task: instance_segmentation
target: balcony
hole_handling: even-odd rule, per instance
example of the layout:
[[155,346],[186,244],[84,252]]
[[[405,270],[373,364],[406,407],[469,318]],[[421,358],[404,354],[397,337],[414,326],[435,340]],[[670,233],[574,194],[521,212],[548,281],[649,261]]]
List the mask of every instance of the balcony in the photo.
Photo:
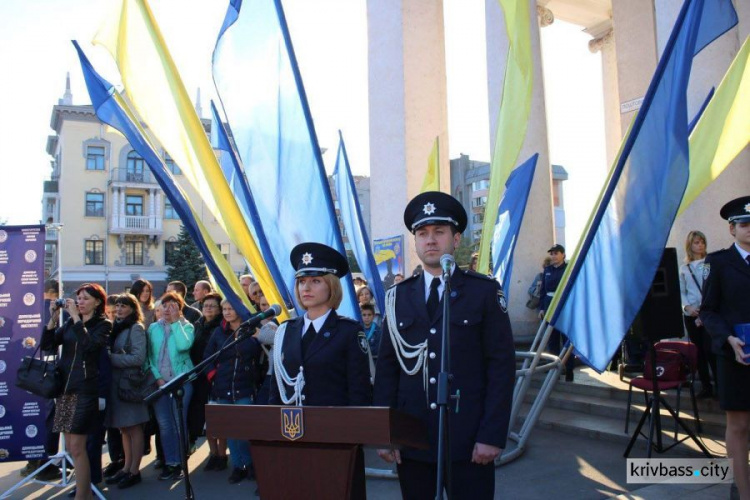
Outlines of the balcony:
[[143,235],[156,238],[162,235],[163,231],[162,224],[162,219],[155,216],[134,216],[120,215],[111,217],[110,233],[120,235]]
[[115,168],[110,171],[109,185],[119,185],[125,187],[141,187],[157,185],[157,182],[150,170],[138,171],[130,171],[126,168]]

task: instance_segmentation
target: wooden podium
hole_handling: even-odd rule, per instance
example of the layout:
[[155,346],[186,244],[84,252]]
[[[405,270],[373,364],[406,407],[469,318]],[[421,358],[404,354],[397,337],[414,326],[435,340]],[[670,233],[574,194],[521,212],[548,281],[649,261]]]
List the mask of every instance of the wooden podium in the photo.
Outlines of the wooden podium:
[[224,438],[249,440],[259,488],[262,499],[366,499],[362,444],[385,448],[428,448],[426,430],[418,419],[385,407],[311,407],[228,405],[206,405],[207,435]]

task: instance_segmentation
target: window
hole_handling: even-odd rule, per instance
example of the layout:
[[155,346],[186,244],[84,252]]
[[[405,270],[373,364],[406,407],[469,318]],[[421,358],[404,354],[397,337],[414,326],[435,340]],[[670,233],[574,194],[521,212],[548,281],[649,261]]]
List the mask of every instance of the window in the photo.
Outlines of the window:
[[126,172],[128,182],[144,182],[144,171],[145,163],[142,157],[136,151],[132,151],[127,155]]
[[484,217],[484,213],[478,213],[473,215],[472,217],[473,223],[483,223]]
[[104,217],[104,193],[100,193],[88,192],[85,196],[85,216],[92,217]]
[[165,241],[165,255],[164,259],[165,261],[165,265],[174,265],[176,261],[176,253],[178,250],[178,243],[174,241]]
[[219,248],[220,252],[225,258],[227,261],[229,260],[230,246],[228,243],[221,243],[217,244],[218,249]]
[[182,174],[180,169],[168,155],[165,159],[165,163],[167,167],[168,170],[174,175],[178,175]]
[[126,265],[143,265],[143,241],[126,241]]
[[86,153],[86,170],[102,171],[104,170],[105,148],[102,146],[87,146]]
[[103,252],[103,240],[85,240],[85,265],[104,265]]
[[137,195],[126,195],[126,216],[143,216],[143,196]]
[[179,220],[179,217],[177,213],[169,200],[165,200],[165,204],[164,217],[166,219],[174,219]]
[[474,198],[472,200],[472,207],[479,208],[479,207],[483,207],[486,205],[487,201],[487,196],[480,196],[482,197]]
[[489,188],[489,180],[479,180],[481,181],[476,181],[472,183],[472,190],[475,191],[487,189]]

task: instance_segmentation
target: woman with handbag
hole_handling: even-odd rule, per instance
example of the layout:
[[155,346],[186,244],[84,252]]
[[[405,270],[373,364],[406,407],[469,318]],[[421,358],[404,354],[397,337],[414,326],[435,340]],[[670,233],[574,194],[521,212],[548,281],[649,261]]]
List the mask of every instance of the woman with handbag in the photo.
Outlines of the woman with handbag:
[[[116,484],[118,488],[125,489],[141,482],[140,465],[143,454],[144,435],[142,425],[149,420],[148,406],[141,401],[132,401],[133,397],[127,395],[128,383],[133,380],[143,382],[144,366],[147,355],[147,339],[142,322],[143,318],[136,296],[125,292],[117,297],[115,305],[116,320],[113,327],[112,335],[114,339],[111,349],[112,378],[106,423],[107,427],[114,427],[120,429],[124,454],[124,466],[120,471],[106,480],[107,484]],[[139,383],[137,389],[143,385]]]
[[56,328],[61,310],[53,303],[51,307],[51,317],[42,336],[41,344],[42,350],[51,350],[63,346],[59,364],[63,377],[63,394],[57,398],[53,432],[64,432],[67,448],[73,459],[76,472],[76,493],[75,498],[80,500],[92,498],[90,465],[86,450],[87,432],[94,427],[99,411],[98,380],[98,366],[101,350],[107,346],[112,325],[104,315],[106,293],[100,285],[93,283],[87,283],[76,289],[76,300],[65,299],[65,309],[71,317],[62,327]]
[[716,377],[716,359],[711,349],[711,340],[699,317],[702,294],[703,283],[704,261],[707,254],[707,244],[705,235],[701,232],[693,230],[688,233],[685,244],[686,255],[684,264],[680,267],[679,272],[681,299],[684,317],[684,323],[690,340],[697,348],[698,355],[697,360],[698,372],[701,383],[701,391],[696,397],[700,399],[713,397],[714,393],[709,368]]
[[[212,397],[220,404],[239,404],[246,405],[253,404],[256,393],[256,384],[255,375],[261,351],[260,343],[247,331],[248,338],[236,344],[222,353],[215,361],[215,374],[211,377]],[[241,318],[227,300],[221,301],[223,320],[220,327],[214,330],[204,351],[204,357],[208,358],[224,346],[237,338],[240,333]],[[228,443],[233,470],[227,481],[233,484],[249,477],[252,464],[249,441],[229,439]]]
[[[194,326],[183,317],[184,298],[176,292],[167,292],[161,298],[162,318],[151,324],[148,330],[148,365],[159,387],[194,367],[190,357],[190,352],[194,339]],[[163,396],[156,400],[153,406],[158,423],[165,460],[165,464],[159,477],[160,480],[177,480],[183,477],[178,426],[178,418],[182,418],[186,424],[186,416],[192,395],[192,384],[188,383],[183,386],[183,415],[178,415],[176,403],[170,396]]]

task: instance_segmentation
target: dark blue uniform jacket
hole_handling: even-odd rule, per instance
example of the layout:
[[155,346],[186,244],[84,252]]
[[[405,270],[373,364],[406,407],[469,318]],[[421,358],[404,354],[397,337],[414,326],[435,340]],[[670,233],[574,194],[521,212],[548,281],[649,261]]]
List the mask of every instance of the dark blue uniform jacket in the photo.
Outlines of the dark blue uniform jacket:
[[567,262],[564,262],[561,266],[555,267],[551,265],[544,267],[542,279],[542,285],[540,291],[540,300],[539,307],[540,311],[546,311],[552,300],[552,298],[546,294],[556,291],[565,271],[567,266]]
[[730,335],[735,335],[733,328],[735,324],[750,323],[750,268],[734,246],[710,254],[705,258],[704,271],[703,299],[700,310],[700,318],[712,339],[712,349],[715,354],[734,358],[734,352],[726,341]]
[[[451,388],[452,394],[460,390],[460,402],[450,404],[451,454],[453,460],[470,460],[476,442],[505,448],[508,431],[515,375],[515,355],[511,328],[505,305],[505,298],[497,281],[477,273],[456,269],[451,276],[451,372],[454,376]],[[436,400],[437,387],[436,380],[440,370],[442,325],[442,299],[439,312],[433,320],[429,320],[425,300],[424,276],[420,275],[408,279],[396,285],[396,324],[391,324],[392,318],[386,318],[377,364],[373,398],[375,406],[388,406],[418,417],[427,426],[431,449],[427,450],[403,449],[402,456],[409,459],[435,462],[437,451],[439,410],[430,408]],[[428,391],[424,391],[422,370],[411,377],[401,370],[390,334],[390,328],[397,328],[407,343],[414,345],[428,339]],[[408,359],[404,362],[409,369],[414,365],[414,360]]]
[[[289,375],[293,377],[297,375],[301,364],[304,368],[305,385],[302,392],[304,406],[370,406],[372,391],[370,380],[368,345],[360,324],[352,319],[338,316],[335,310],[331,312],[308,349],[304,360],[301,359],[301,341],[305,318],[299,317],[287,322],[283,346],[274,345],[274,349],[282,349],[283,363]],[[269,405],[282,405],[275,373],[270,388]],[[287,393],[290,397],[293,391],[287,388]]]

